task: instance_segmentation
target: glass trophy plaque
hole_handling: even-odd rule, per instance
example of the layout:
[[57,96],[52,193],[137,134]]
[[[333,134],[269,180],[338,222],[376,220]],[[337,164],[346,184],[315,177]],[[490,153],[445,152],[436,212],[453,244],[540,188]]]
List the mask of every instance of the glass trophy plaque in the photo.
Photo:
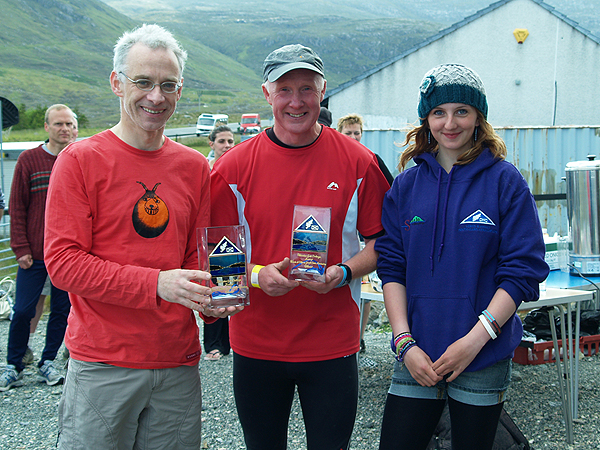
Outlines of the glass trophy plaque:
[[197,229],[198,252],[200,270],[211,273],[211,280],[203,281],[202,284],[211,288],[211,295],[212,299],[209,307],[214,308],[248,305],[249,301],[248,293],[245,236],[245,230],[243,224],[234,226],[206,227]]
[[294,205],[294,211],[289,273],[287,277],[291,280],[301,280],[325,282],[325,272],[327,265],[327,257],[331,212],[331,208],[315,207]]

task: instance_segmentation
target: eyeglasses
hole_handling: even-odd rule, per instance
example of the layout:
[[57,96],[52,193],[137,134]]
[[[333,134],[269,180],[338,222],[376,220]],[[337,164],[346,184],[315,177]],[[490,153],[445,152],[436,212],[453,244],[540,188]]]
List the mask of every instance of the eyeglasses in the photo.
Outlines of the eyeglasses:
[[174,93],[183,85],[180,83],[171,81],[167,81],[160,83],[154,83],[150,80],[146,79],[142,79],[134,80],[132,79],[122,72],[118,72],[127,78],[131,82],[135,84],[138,89],[145,91],[152,91],[157,84],[161,89],[163,93],[170,94]]

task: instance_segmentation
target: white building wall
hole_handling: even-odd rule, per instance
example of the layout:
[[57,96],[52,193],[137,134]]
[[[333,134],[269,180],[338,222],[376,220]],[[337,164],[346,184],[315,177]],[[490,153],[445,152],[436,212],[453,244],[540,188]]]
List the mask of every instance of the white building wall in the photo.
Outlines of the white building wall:
[[[480,75],[486,88],[489,106],[489,121],[495,126],[533,126],[600,125],[600,75],[600,45],[531,0],[513,0],[451,32],[364,79],[329,97],[329,106],[335,122],[342,115],[353,113],[374,116],[391,116],[397,120],[396,128],[417,121],[418,89],[424,74],[434,66],[444,63],[460,63],[472,68]],[[528,28],[529,35],[523,44],[518,44],[513,34],[515,28]],[[369,129],[377,128],[377,124],[369,124]]]

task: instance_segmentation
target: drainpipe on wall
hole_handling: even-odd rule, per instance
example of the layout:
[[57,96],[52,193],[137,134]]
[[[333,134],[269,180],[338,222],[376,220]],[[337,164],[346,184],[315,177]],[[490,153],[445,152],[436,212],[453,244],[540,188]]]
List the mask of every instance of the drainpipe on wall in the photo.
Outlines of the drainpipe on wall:
[[560,20],[557,17],[556,22],[556,31],[555,54],[554,77],[554,90],[553,107],[552,126],[556,125],[557,100],[557,73],[558,57],[559,35]]

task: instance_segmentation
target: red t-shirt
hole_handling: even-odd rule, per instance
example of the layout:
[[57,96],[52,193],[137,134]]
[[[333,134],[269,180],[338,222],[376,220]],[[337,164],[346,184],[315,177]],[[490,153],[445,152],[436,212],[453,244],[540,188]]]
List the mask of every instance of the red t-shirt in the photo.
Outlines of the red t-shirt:
[[[358,231],[364,236],[373,236],[381,231],[381,207],[384,194],[389,187],[377,164],[374,154],[361,144],[325,126],[318,140],[306,147],[290,149],[275,145],[264,132],[232,149],[217,161],[211,173],[211,216],[213,225],[242,224],[246,225],[248,257],[251,263],[265,265],[283,260],[290,252],[294,205],[301,205],[332,208],[327,266],[348,260],[359,251]],[[355,353],[359,348],[359,316],[360,280],[355,280],[352,294],[350,286],[334,289],[324,296],[299,286],[284,296],[270,297],[258,288],[250,288],[250,305],[230,319],[230,339],[233,350],[240,355],[258,359],[297,362],[328,360]]]

